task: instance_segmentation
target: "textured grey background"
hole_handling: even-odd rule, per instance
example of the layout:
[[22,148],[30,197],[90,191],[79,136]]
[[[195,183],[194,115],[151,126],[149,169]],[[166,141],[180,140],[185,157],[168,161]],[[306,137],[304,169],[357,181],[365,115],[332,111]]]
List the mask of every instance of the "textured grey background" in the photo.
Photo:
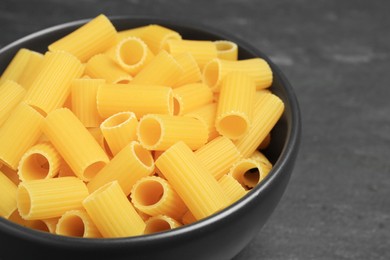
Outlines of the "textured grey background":
[[108,15],[152,15],[196,21],[231,32],[247,40],[264,52],[282,69],[294,87],[301,106],[303,121],[303,141],[294,173],[284,197],[270,220],[253,241],[233,260],[254,259],[390,259],[390,103],[390,5],[390,1],[341,0],[323,0],[319,1],[301,0],[258,1],[254,0],[204,1],[181,0],[177,1],[143,1],[139,0],[115,1],[81,0],[77,1],[53,0],[36,1],[0,0],[0,47],[28,34],[47,27],[74,20],[94,17],[100,13]]

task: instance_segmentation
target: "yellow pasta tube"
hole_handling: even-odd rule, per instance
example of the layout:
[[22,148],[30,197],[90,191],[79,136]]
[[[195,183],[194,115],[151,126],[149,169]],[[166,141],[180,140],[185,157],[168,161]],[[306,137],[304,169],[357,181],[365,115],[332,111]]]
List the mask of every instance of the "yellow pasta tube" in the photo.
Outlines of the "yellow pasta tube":
[[182,75],[176,82],[172,87],[176,87],[181,86],[187,84],[200,82],[202,77],[200,69],[193,56],[193,55],[188,52],[184,52],[173,56],[181,67],[183,68],[183,73]]
[[[41,220],[44,224],[46,226],[47,232],[54,234],[55,234],[56,225],[57,225],[59,218],[57,217],[55,218],[45,219]],[[39,221],[38,219],[37,221]]]
[[113,115],[108,118],[101,124],[100,128],[103,135],[111,151],[114,156],[124,147],[132,141],[137,139],[136,133],[138,122],[136,115],[132,112],[120,112]]
[[24,153],[32,146],[34,145],[41,135],[41,127],[43,120],[43,116],[22,101],[12,112],[8,118],[0,128],[0,162],[16,171],[19,162]]
[[131,111],[135,113],[138,119],[142,117],[143,115],[151,113],[173,115],[173,97],[172,88],[161,86],[124,85],[115,85],[107,84],[99,88],[97,96],[97,107],[98,111],[102,117],[106,118],[120,112],[127,111]]
[[188,210],[188,209],[182,200],[170,184],[165,180],[159,177],[153,176],[149,176],[141,179],[136,182],[133,187],[131,193],[131,200],[134,206],[139,210],[151,216],[166,215],[174,219],[180,219]]
[[114,48],[114,59],[117,64],[124,70],[134,76],[154,58],[154,54],[152,52],[148,47],[140,38],[134,37],[131,37],[124,39],[117,44]]
[[68,109],[64,108],[60,108],[55,110],[48,115],[45,120],[42,128],[44,133],[59,153],[69,165],[74,172],[81,180],[88,181],[94,177],[98,171],[102,169],[109,160],[106,154],[93,137],[72,112]]
[[4,123],[12,111],[22,99],[24,96],[26,92],[24,88],[14,81],[6,80],[1,83],[0,84],[0,126]]
[[136,37],[140,38],[145,30],[149,27],[147,26],[140,26],[142,27],[138,27],[130,29],[119,31],[118,34],[117,39],[118,37],[118,42],[126,38],[131,37]]
[[32,83],[33,83],[41,68],[41,63],[42,65],[44,55],[40,53],[32,51],[29,59],[23,71],[18,80],[18,83],[22,86],[27,90],[29,89]]
[[72,81],[71,88],[71,109],[74,114],[78,117],[85,127],[98,127],[103,120],[97,110],[97,92],[99,87],[106,82],[102,79],[76,79]]
[[217,40],[219,41],[214,41],[217,51],[217,58],[227,60],[236,61],[238,58],[238,48],[237,44],[231,41],[223,40]]
[[230,72],[224,79],[222,85],[218,102],[218,106],[216,120],[215,122],[217,131],[222,135],[234,140],[243,136],[248,130],[251,124],[255,98],[254,97],[256,91],[254,81],[251,77],[244,73],[240,72]]
[[138,139],[143,147],[149,150],[166,150],[172,145],[179,141],[184,141],[192,150],[196,150],[205,144],[208,138],[208,131],[207,126],[201,121],[195,118],[190,117],[165,115],[149,114],[141,118],[138,126],[137,133]]
[[229,73],[233,71],[240,71],[246,73],[254,78],[257,90],[262,89],[269,87],[272,83],[273,77],[272,71],[269,65],[265,60],[260,58],[256,58],[234,61],[219,59],[218,58],[212,60],[205,65],[203,72],[203,82],[207,84],[215,92],[219,92],[223,78]]
[[[251,159],[258,161],[261,166],[262,174],[262,179],[264,179],[269,173],[273,167],[273,165],[272,164],[264,154],[257,150],[250,156],[250,160]],[[248,186],[251,184],[247,184]]]
[[59,219],[54,232],[58,235],[77,237],[90,238],[100,238],[101,234],[95,225],[92,220],[84,209],[77,210],[71,210],[64,213]]
[[0,202],[1,200],[0,207],[0,217],[8,218],[15,210],[17,208],[16,195],[17,187],[0,169]]
[[132,84],[153,85],[173,86],[184,73],[183,69],[175,59],[170,54],[163,50],[156,55],[133,79]]
[[161,171],[175,190],[180,196],[194,216],[198,220],[209,216],[225,207],[229,204],[229,200],[218,183],[213,176],[209,173],[196,156],[184,142],[180,141],[173,145],[167,150],[157,159],[156,164]]
[[82,208],[82,202],[88,195],[88,191],[83,181],[75,177],[62,177],[60,178],[42,179],[23,182],[20,183],[17,190],[17,204],[20,215],[25,219],[30,220],[43,219],[59,217],[67,211],[69,210]]
[[83,66],[77,58],[70,54],[65,52],[47,52],[43,59],[39,73],[31,85],[25,97],[25,102],[34,108],[44,116],[51,111],[62,106],[65,102],[70,93],[70,85],[73,79],[80,77],[84,70]]
[[117,181],[113,181],[103,186],[88,196],[83,202],[84,207],[103,237],[124,237],[140,235],[142,234],[145,228],[145,224],[141,217],[137,213],[133,206],[127,198]]
[[62,158],[53,146],[50,143],[46,142],[44,143],[40,143],[35,145],[25,152],[19,163],[18,169],[18,173],[19,177],[22,181],[26,181],[38,179],[44,179],[51,178],[55,177],[58,173],[61,165]]
[[202,121],[203,122],[208,126],[208,130],[209,136],[208,141],[210,141],[219,136],[221,136],[220,135],[216,129],[215,124],[216,115],[217,109],[217,103],[211,103],[209,104],[208,104],[193,110],[186,114],[185,115],[185,116],[189,116],[197,119]]
[[187,211],[183,216],[181,220],[181,222],[185,225],[187,225],[193,223],[197,221],[196,219],[191,212],[192,211]]
[[168,52],[174,55],[183,53],[188,52],[192,54],[201,70],[202,70],[205,65],[211,60],[217,58],[217,50],[216,46],[213,42],[209,41],[199,40],[168,40]]
[[189,84],[173,89],[174,107],[174,115],[182,115],[187,113],[190,111],[212,102],[213,100],[213,96],[212,92],[208,86],[202,83],[196,83],[192,84]]
[[122,149],[87,185],[87,187],[91,193],[107,183],[116,180],[126,195],[126,196],[130,194],[132,188],[135,182],[141,178],[152,174],[154,169],[154,162],[151,153],[145,149],[136,141],[133,141]]
[[19,81],[29,65],[30,60],[35,56],[39,56],[40,54],[36,52],[29,50],[30,49],[21,48],[16,54],[11,61],[4,71],[2,75],[1,74],[0,84],[7,80],[11,80],[16,82],[19,83]]
[[116,43],[117,33],[115,28],[107,17],[103,15],[99,15],[90,21],[71,33],[51,44],[48,47],[50,51],[56,51],[60,50],[69,52],[75,56],[83,62],[86,62],[90,58],[96,54],[100,53],[104,51]]
[[182,225],[178,221],[168,216],[164,215],[157,215],[159,216],[154,216],[145,221],[146,226],[144,232],[144,234],[149,234],[166,231],[171,230],[175,228],[179,227]]
[[245,158],[247,159],[242,159],[232,165],[229,174],[235,179],[244,187],[249,188],[249,189],[254,187],[263,180],[268,173],[269,172],[269,168],[263,164],[258,161],[251,158]]
[[156,54],[158,53],[162,50],[167,50],[167,42],[172,39],[180,40],[182,38],[180,34],[175,31],[165,27],[158,25],[153,24],[148,26],[143,30],[141,36],[140,34],[141,39],[145,42],[155,55]]
[[58,175],[56,176],[61,177],[65,177],[70,176],[75,177],[76,175],[72,169],[70,167],[65,161],[66,160],[62,160],[61,163]]
[[200,160],[202,164],[213,177],[218,181],[223,175],[228,173],[231,166],[240,159],[241,156],[237,148],[230,139],[220,136],[209,142],[196,151],[195,152],[196,157]]
[[218,181],[225,193],[229,198],[232,204],[238,200],[244,196],[247,192],[241,184],[229,174],[225,174]]
[[97,128],[88,128],[89,133],[92,135],[105,152],[110,159],[114,156],[113,155],[108,145],[106,140],[105,139],[101,130],[100,127],[95,127]]
[[4,165],[1,168],[0,166],[0,171],[9,179],[16,185],[18,185],[20,182],[19,175],[18,177],[17,168],[16,170],[12,169],[11,168]]
[[268,93],[263,93],[262,97],[261,97],[256,101],[254,109],[252,124],[248,131],[246,135],[239,139],[234,142],[243,157],[248,157],[254,153],[254,152],[275,125],[281,116],[284,110],[284,104],[282,100],[274,94]]
[[105,54],[98,54],[89,59],[85,68],[85,74],[93,78],[101,79],[105,79],[107,83],[127,84],[133,79],[131,75],[126,72],[113,60],[109,56]]

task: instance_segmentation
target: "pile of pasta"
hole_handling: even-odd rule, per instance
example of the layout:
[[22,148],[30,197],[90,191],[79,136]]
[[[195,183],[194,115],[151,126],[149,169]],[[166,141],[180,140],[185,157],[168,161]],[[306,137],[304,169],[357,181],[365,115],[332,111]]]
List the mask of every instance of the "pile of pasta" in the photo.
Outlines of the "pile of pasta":
[[2,74],[0,83],[0,216],[24,226],[60,235],[90,238],[128,237],[173,229],[205,218],[225,208],[238,200],[264,179],[272,168],[272,164],[261,151],[271,143],[270,133],[285,109],[283,102],[269,90],[273,77],[271,69],[265,60],[258,58],[238,60],[238,47],[234,42],[223,40],[216,41],[183,39],[179,33],[164,26],[153,24],[118,32],[106,15],[99,15],[73,32],[49,45],[45,54],[26,49],[20,49]]

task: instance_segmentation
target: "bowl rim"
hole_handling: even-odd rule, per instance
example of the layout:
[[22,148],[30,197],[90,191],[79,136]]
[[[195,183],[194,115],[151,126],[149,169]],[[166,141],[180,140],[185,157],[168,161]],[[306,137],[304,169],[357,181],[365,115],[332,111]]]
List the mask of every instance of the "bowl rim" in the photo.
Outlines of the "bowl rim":
[[[2,218],[0,218],[0,228],[4,232],[21,237],[25,240],[33,241],[37,241],[37,239],[49,246],[61,245],[62,246],[89,248],[99,246],[106,247],[117,247],[129,243],[134,245],[140,243],[144,244],[146,242],[150,243],[174,238],[179,239],[193,232],[200,232],[219,222],[232,216],[251,201],[254,200],[271,187],[273,183],[277,181],[278,177],[282,174],[287,165],[295,161],[300,144],[301,130],[301,119],[300,110],[297,98],[290,83],[279,68],[261,51],[245,40],[233,34],[197,21],[196,25],[193,21],[182,19],[162,18],[153,16],[137,15],[121,15],[119,16],[107,16],[113,24],[123,21],[138,21],[145,24],[162,24],[169,27],[169,25],[182,27],[221,37],[221,40],[230,40],[236,43],[241,47],[261,58],[265,59],[269,64],[273,71],[274,77],[278,79],[281,83],[286,96],[285,107],[289,106],[291,113],[291,123],[287,131],[286,141],[280,154],[271,171],[263,181],[249,192],[242,198],[219,212],[201,220],[172,230],[151,234],[128,237],[114,238],[81,238],[62,236],[30,229]],[[38,37],[58,31],[77,26],[76,28],[89,21],[94,18],[87,18],[54,25],[27,35],[14,41],[0,49],[0,55],[17,46]]]

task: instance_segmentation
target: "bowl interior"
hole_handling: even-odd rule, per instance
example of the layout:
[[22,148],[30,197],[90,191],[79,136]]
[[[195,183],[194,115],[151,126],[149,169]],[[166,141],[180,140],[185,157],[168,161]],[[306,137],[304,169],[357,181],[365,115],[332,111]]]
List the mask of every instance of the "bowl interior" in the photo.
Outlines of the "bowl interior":
[[[260,51],[244,41],[230,34],[204,26],[195,25],[187,22],[183,22],[145,17],[134,17],[130,19],[126,17],[111,17],[110,19],[119,31],[149,24],[159,24],[170,28],[177,31],[186,39],[211,40],[229,40],[238,44],[239,48],[239,59],[244,59],[256,57],[260,57],[268,61],[274,73],[274,81],[271,87],[272,92],[279,96],[285,102],[285,110],[281,118],[272,131],[272,143],[265,153],[274,165],[274,169],[265,180],[252,190],[260,193],[272,180],[276,174],[282,174],[277,169],[282,166],[290,157],[294,157],[294,153],[298,144],[300,128],[299,109],[295,96],[291,87],[279,69],[271,62],[269,58]],[[0,50],[0,75],[20,48],[26,48],[43,53],[47,50],[47,46],[51,43],[74,30],[88,20],[82,20],[49,28],[27,36],[7,46]],[[210,225],[224,217],[223,212],[214,215],[206,219],[187,226],[182,227],[175,230],[144,236],[147,239],[159,239],[177,235],[183,232],[190,232],[195,231],[205,225]],[[38,237],[47,240],[53,239],[54,235],[49,234],[27,229],[10,223],[5,223],[13,228],[12,229],[22,232],[33,238]],[[238,211],[250,200],[255,198],[248,195],[229,207],[230,211]],[[63,237],[55,237],[56,241],[74,242],[87,244],[89,243],[82,239]],[[111,241],[119,240],[136,241],[138,237],[133,238],[119,239],[111,239]],[[0,224],[5,221],[0,218]]]

